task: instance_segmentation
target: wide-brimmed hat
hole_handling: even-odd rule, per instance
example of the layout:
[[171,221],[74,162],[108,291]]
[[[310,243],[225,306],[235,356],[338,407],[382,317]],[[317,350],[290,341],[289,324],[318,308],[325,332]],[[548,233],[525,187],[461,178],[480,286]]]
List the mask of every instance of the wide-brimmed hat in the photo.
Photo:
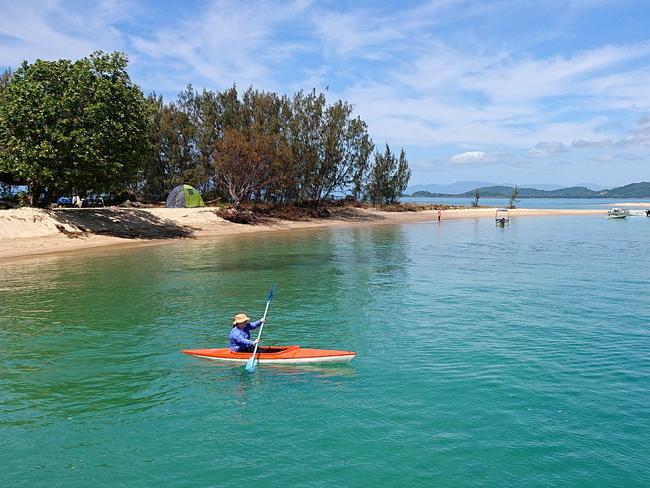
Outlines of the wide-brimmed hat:
[[242,313],[235,315],[233,323],[233,325],[236,325],[242,323],[248,322],[250,319],[246,314]]

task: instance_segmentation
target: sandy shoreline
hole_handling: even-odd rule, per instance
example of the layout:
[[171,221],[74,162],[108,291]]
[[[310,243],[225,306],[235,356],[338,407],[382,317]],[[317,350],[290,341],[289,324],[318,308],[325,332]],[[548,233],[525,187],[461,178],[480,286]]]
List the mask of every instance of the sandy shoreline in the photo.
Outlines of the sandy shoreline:
[[[134,208],[69,209],[51,210],[23,208],[0,211],[0,263],[7,263],[21,259],[74,253],[89,249],[149,246],[185,238],[210,238],[239,234],[327,227],[360,226],[437,221],[437,211],[433,210],[414,212],[389,212],[370,209],[341,209],[329,218],[300,221],[292,221],[272,219],[260,224],[250,225],[232,223],[214,215],[214,208],[177,209],[155,208],[148,209]],[[607,210],[518,209],[510,210],[511,219],[522,216],[589,215],[605,214]],[[442,221],[472,218],[494,218],[495,208],[442,210]]]

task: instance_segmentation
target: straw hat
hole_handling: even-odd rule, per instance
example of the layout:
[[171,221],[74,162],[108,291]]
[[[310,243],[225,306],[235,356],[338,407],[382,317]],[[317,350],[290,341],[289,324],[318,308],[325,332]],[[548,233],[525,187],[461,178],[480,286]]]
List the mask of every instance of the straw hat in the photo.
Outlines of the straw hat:
[[238,313],[240,314],[235,315],[233,323],[233,325],[236,325],[242,323],[248,322],[250,319],[247,315],[243,313]]

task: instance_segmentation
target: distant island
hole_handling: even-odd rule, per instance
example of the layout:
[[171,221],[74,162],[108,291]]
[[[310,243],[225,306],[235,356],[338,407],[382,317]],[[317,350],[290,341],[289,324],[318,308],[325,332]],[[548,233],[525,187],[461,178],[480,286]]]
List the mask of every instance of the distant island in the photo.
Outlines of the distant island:
[[[571,187],[548,191],[530,188],[518,188],[518,198],[630,198],[650,198],[650,182],[641,182],[639,183],[634,183],[610,189],[604,189],[599,191],[595,191],[585,187]],[[443,197],[460,198],[472,198],[478,189],[480,197],[495,198],[510,198],[514,188],[510,186],[490,186],[475,189],[463,193],[455,194],[434,193],[426,191],[417,191],[410,195],[411,197],[428,198],[439,198]]]

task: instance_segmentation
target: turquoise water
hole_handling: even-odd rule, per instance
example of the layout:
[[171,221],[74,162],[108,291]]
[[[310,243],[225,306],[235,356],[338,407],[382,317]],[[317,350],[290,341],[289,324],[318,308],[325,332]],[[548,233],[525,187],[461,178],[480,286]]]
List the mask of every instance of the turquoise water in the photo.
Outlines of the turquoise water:
[[[513,218],[510,227],[497,228],[491,219],[286,233],[208,241],[187,241],[126,251],[108,251],[0,266],[0,381],[0,486],[615,486],[650,485],[650,245],[650,219],[607,220],[600,216]],[[263,342],[356,350],[358,357],[348,365],[325,367],[260,367],[252,376],[238,366],[225,366],[179,354],[181,347],[225,346],[232,316],[241,310],[260,317],[271,282],[278,283]]]
[[[603,198],[589,199],[549,198],[520,198],[516,205],[519,208],[554,209],[574,209],[607,210],[615,205],[623,202],[638,203],[649,203],[650,199],[646,198],[624,199],[607,199]],[[449,205],[461,205],[471,207],[473,198],[419,198],[405,197],[400,200],[405,202],[429,204],[438,203]],[[509,204],[509,198],[488,198],[486,197],[479,200],[480,206],[503,207]],[[644,209],[650,207],[650,205],[642,205],[629,208]]]

